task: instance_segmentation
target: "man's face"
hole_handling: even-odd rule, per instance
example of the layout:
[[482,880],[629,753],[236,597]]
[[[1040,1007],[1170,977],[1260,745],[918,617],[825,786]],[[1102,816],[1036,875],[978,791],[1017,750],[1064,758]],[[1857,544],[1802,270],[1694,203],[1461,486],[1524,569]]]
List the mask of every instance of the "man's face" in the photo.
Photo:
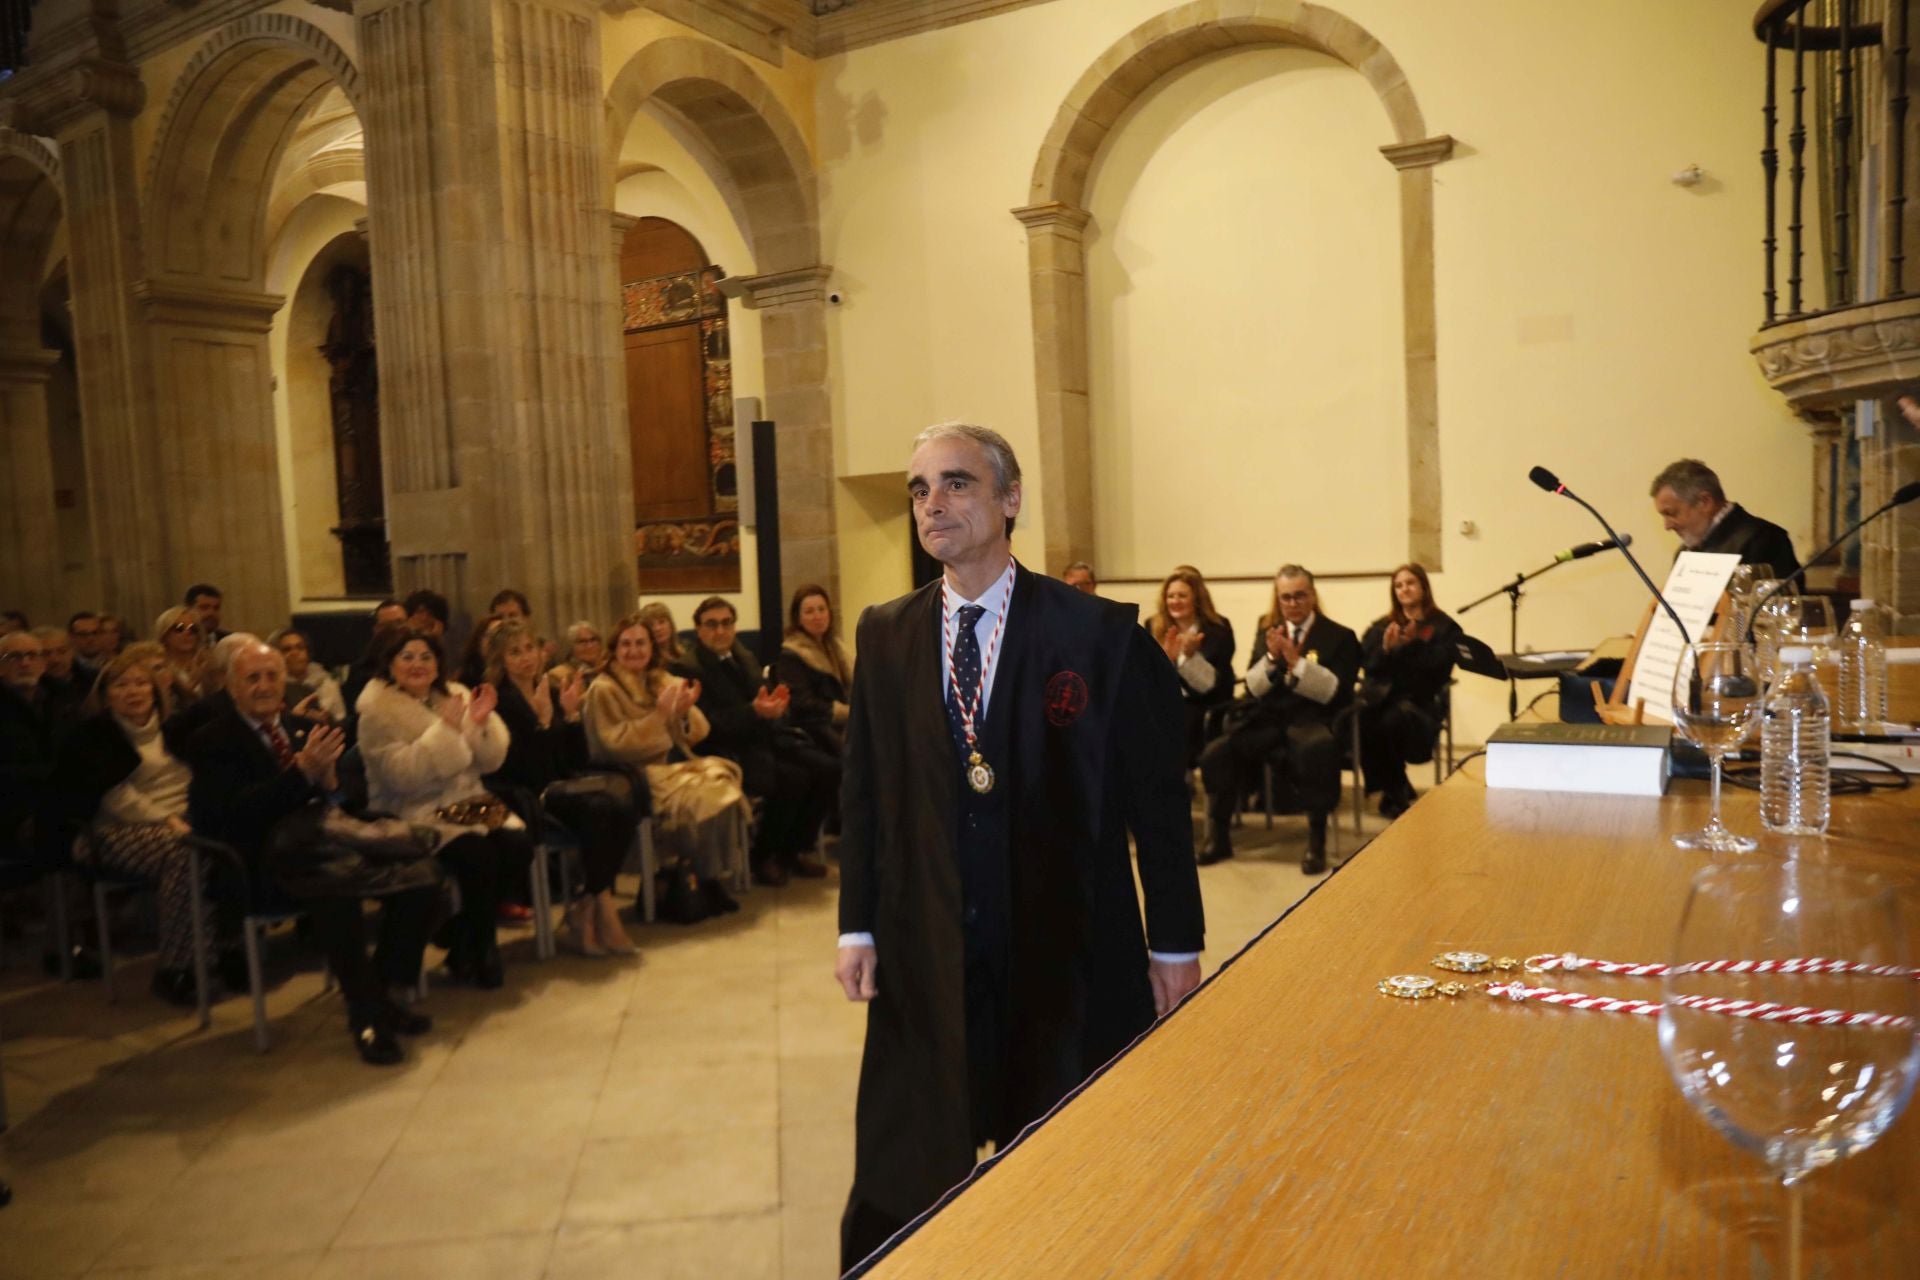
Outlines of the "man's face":
[[1062,580],[1083,593],[1096,594],[1097,587],[1093,574],[1084,568],[1076,568],[1067,570]]
[[285,700],[286,676],[285,662],[279,653],[265,647],[249,646],[236,656],[229,672],[228,689],[237,707],[243,714],[256,721],[264,720],[278,713]]
[[525,622],[529,616],[517,600],[510,598],[501,602],[494,611],[492,616],[496,619],[502,621],[515,620]]
[[0,678],[23,694],[30,693],[38,684],[47,669],[41,642],[29,631],[13,631],[0,640]]
[[1670,487],[1664,486],[1655,494],[1654,504],[1667,530],[1676,533],[1687,548],[1698,547],[1711,528],[1713,519],[1720,505],[1710,494],[1703,492],[1691,503],[1684,502]]
[[41,642],[46,664],[46,674],[60,680],[67,680],[72,674],[74,653],[70,641],[63,632],[56,632],[49,638],[43,638]]
[[381,606],[374,615],[374,625],[376,629],[386,625],[405,622],[408,616],[404,606],[396,603]]
[[1313,614],[1317,606],[1317,595],[1311,582],[1303,577],[1281,576],[1276,579],[1281,615],[1290,624],[1302,624]]
[[310,656],[307,643],[299,633],[290,632],[280,637],[277,647],[282,656],[288,678],[295,680],[303,679],[310,664]]
[[221,619],[222,597],[215,595],[203,594],[196,597],[191,605],[203,631],[209,635],[220,629]]
[[716,655],[725,655],[731,651],[735,642],[736,630],[736,617],[731,609],[716,606],[706,611],[696,622],[696,633],[703,646]]
[[82,658],[91,660],[106,650],[106,634],[97,618],[84,618],[75,621],[70,625],[68,633],[74,649]]
[[444,634],[444,624],[425,606],[415,610],[408,620],[410,625],[416,629],[438,637]]
[[1004,497],[994,496],[994,475],[990,456],[983,446],[963,436],[934,438],[916,450],[910,462],[908,484],[918,536],[927,553],[944,564],[964,564],[987,554],[1005,551],[1006,521],[1019,513],[1022,491],[1016,483]]

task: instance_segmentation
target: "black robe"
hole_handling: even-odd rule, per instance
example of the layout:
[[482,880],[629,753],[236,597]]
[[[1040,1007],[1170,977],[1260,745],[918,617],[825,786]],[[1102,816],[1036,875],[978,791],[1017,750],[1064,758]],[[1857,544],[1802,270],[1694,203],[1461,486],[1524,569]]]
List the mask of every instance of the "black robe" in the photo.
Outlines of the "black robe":
[[[994,748],[997,786],[1010,789],[1005,902],[1007,1045],[1001,1113],[1015,1129],[1038,1117],[1146,1029],[1155,1018],[1146,953],[1201,951],[1204,931],[1182,759],[1184,715],[1177,675],[1128,606],[1090,596],[1022,568],[1017,571],[981,740]],[[844,772],[840,920],[842,932],[871,932],[876,939],[878,997],[870,1004],[858,1102],[854,1199],[903,1222],[916,1216],[973,1169],[966,1035],[962,878],[956,851],[961,763],[946,719],[942,688],[942,586],[939,580],[908,596],[866,611],[860,622]],[[1144,936],[1129,858],[1128,831],[1136,841],[1147,910]]]

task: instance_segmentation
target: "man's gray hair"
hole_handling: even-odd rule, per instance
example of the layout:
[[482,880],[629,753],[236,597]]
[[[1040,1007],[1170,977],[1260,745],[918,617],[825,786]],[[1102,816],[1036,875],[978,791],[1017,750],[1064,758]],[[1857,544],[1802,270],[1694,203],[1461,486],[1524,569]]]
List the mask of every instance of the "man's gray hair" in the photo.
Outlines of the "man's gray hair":
[[1062,570],[1062,576],[1078,571],[1084,571],[1088,574],[1090,579],[1097,579],[1093,565],[1085,560],[1079,560],[1069,564]]
[[591,621],[581,620],[571,624],[565,629],[565,634],[570,645],[578,641],[583,633],[591,633],[598,635],[599,630]]
[[1276,573],[1276,578],[1286,577],[1303,578],[1313,587],[1317,590],[1317,586],[1313,574],[1303,566],[1289,563],[1281,566]]
[[998,432],[983,426],[957,422],[948,422],[927,427],[915,439],[912,447],[915,452],[925,444],[941,439],[964,438],[981,446],[988,454],[994,473],[996,497],[1005,498],[1013,486],[1021,482],[1021,468],[1011,446]]
[[250,651],[256,647],[280,657],[277,648],[264,642],[257,635],[241,632],[234,632],[223,638],[213,646],[210,659],[214,670],[223,680],[230,672],[233,662],[242,651]]
[[1717,504],[1724,504],[1726,500],[1722,484],[1716,473],[1701,460],[1684,458],[1665,467],[1654,479],[1648,494],[1656,498],[1662,488],[1669,488],[1684,505],[1695,504],[1703,493],[1711,496]]

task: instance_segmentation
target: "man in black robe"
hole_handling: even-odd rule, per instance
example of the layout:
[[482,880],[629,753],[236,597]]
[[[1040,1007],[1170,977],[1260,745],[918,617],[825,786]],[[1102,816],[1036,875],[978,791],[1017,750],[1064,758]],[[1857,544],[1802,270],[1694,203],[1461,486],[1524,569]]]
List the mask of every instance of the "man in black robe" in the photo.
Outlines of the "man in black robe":
[[[916,442],[908,484],[921,545],[944,566],[943,579],[862,615],[844,766],[838,978],[850,999],[871,1001],[858,1099],[855,1178],[842,1228],[843,1264],[849,1268],[969,1174],[984,1143],[1003,1147],[1197,986],[1204,927],[1184,778],[1184,712],[1175,671],[1127,607],[1020,568],[1010,557],[1010,533],[1021,502],[1019,466],[1005,440],[983,427],[931,427]],[[1132,832],[1145,896],[1145,932],[1128,857]]]
[[1694,459],[1682,459],[1663,469],[1651,484],[1650,494],[1667,530],[1678,534],[1685,550],[1738,554],[1742,563],[1770,566],[1774,578],[1789,578],[1800,566],[1789,536],[1783,528],[1749,512],[1737,503],[1729,503],[1718,475],[1704,463]]

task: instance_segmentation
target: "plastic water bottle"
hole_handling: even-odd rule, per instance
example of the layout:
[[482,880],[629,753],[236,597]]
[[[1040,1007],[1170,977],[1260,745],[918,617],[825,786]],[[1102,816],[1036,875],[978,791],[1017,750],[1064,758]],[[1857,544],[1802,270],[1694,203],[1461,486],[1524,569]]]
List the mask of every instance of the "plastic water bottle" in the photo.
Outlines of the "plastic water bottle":
[[1830,751],[1829,704],[1815,676],[1812,649],[1806,646],[1783,646],[1779,653],[1779,674],[1765,696],[1762,713],[1761,813],[1763,826],[1770,832],[1794,835],[1824,835],[1829,823],[1830,807],[1829,755]]
[[1873,600],[1857,599],[1852,602],[1848,621],[1839,638],[1839,704],[1835,717],[1848,732],[1877,733],[1882,731],[1887,713],[1885,632],[1885,619]]

